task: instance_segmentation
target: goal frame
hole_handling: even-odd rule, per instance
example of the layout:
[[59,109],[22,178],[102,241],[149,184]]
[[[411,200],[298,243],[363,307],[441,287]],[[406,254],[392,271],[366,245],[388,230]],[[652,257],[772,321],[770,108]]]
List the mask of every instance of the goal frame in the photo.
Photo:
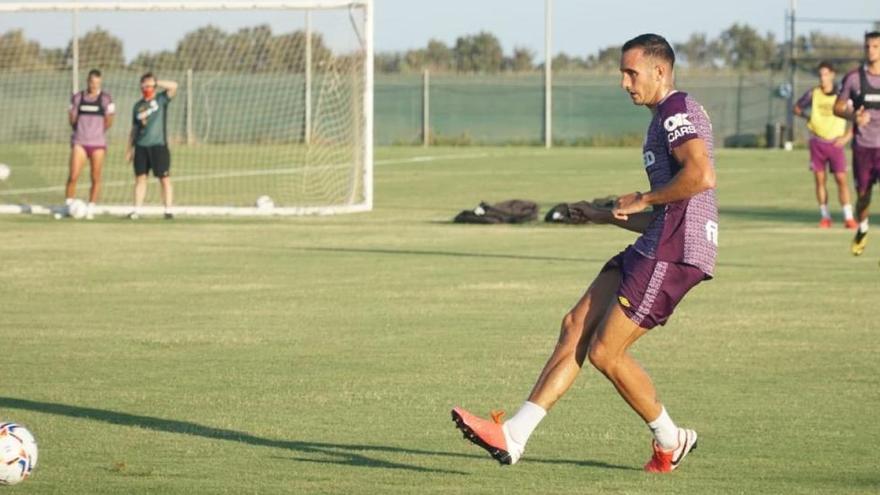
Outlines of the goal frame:
[[[364,8],[364,89],[362,97],[363,107],[363,169],[361,179],[363,186],[363,201],[358,203],[323,206],[296,206],[265,209],[252,207],[208,206],[176,206],[171,209],[174,214],[219,216],[314,215],[328,215],[372,211],[374,188],[373,184],[374,94],[374,0],[281,0],[166,2],[156,0],[131,2],[95,1],[14,3],[0,3],[0,13],[70,12],[74,17],[79,12],[147,11],[152,12],[175,11],[239,11],[262,10],[295,10],[304,12],[318,10],[337,10],[347,8]],[[64,208],[53,206],[0,204],[0,214],[11,213],[51,214]],[[97,204],[95,212],[114,215],[129,213],[132,205],[107,205]],[[167,211],[161,206],[140,208],[144,215],[158,215]]]

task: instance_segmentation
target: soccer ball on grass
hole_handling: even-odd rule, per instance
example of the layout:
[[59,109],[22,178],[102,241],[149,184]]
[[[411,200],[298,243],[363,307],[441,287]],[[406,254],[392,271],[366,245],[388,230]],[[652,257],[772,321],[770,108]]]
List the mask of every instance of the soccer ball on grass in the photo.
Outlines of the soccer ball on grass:
[[68,213],[72,218],[77,219],[82,219],[86,217],[87,211],[87,206],[84,201],[78,199],[74,199],[68,207]]
[[37,464],[38,454],[37,444],[32,434],[24,427],[15,423],[0,423],[0,485],[15,485],[28,478]]

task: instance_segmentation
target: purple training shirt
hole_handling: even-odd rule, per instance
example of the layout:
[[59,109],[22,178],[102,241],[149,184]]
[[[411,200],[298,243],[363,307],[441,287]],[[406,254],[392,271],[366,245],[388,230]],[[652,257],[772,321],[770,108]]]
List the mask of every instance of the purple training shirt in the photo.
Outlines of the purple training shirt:
[[[870,109],[866,111],[870,116],[871,120],[865,127],[856,127],[855,132],[855,144],[861,147],[872,148],[880,148],[880,109]],[[844,78],[841,90],[837,99],[843,98],[852,101],[854,101],[861,91],[861,86],[859,70],[855,69],[847,74]],[[868,84],[876,88],[880,88],[880,75],[874,75],[867,71],[867,76]]]
[[[708,276],[713,276],[717,251],[718,229],[718,215],[715,190],[710,189],[690,198],[654,207],[656,215],[645,231],[635,242],[634,248],[644,256],[662,261],[688,264],[697,267]],[[705,143],[714,168],[713,136],[710,119],[700,104],[685,92],[673,92],[661,101],[648,128],[643,150],[646,170],[653,191],[669,183],[682,166],[673,157],[672,150],[692,139],[702,139]]]
[[78,91],[71,98],[70,111],[77,119],[70,143],[85,146],[107,146],[104,125],[104,116],[92,114],[80,113],[81,105],[85,105],[94,112],[103,107],[104,114],[109,116],[115,113],[115,107],[111,95],[105,91],[100,94],[100,106],[97,98],[90,99],[88,95]]

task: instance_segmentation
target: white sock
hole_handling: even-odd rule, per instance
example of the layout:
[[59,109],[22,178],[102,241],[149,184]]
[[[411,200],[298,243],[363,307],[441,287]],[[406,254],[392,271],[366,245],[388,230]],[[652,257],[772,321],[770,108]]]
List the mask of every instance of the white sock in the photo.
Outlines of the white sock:
[[824,205],[820,205],[820,213],[823,219],[830,219],[831,217],[828,208],[827,204],[822,204]]
[[868,232],[869,227],[868,224],[868,219],[866,219],[859,223],[859,232],[864,233]]
[[65,200],[65,204],[66,206],[70,206],[74,201],[74,198],[66,198]]
[[532,402],[526,401],[514,416],[509,420],[504,422],[511,439],[524,448],[530,436],[547,413],[542,407]]
[[852,205],[850,204],[846,204],[841,208],[843,209],[844,219],[847,220],[852,220],[853,218],[853,212]]
[[660,447],[667,450],[676,448],[678,444],[678,428],[672,420],[663,406],[660,416],[647,424],[648,425]]

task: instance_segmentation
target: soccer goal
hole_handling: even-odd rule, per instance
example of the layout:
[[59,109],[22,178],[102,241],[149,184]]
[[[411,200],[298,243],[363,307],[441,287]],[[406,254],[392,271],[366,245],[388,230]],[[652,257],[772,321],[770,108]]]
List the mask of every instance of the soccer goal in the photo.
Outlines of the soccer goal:
[[[97,212],[122,215],[132,210],[134,167],[124,156],[135,116],[135,104],[141,99],[140,76],[151,71],[158,79],[177,82],[177,91],[167,108],[164,132],[170,154],[175,213],[187,215],[305,215],[368,211],[372,208],[373,64],[373,0],[289,0],[285,1],[0,3],[0,105],[4,116],[0,125],[0,162],[9,165],[12,174],[0,184],[0,212],[52,212],[64,204],[73,126],[67,118],[73,95],[85,90],[90,69],[101,71],[102,91],[111,94],[116,113],[109,129]],[[144,214],[162,212],[159,186],[150,174]],[[87,200],[90,184],[88,161],[78,180],[76,198]]]

